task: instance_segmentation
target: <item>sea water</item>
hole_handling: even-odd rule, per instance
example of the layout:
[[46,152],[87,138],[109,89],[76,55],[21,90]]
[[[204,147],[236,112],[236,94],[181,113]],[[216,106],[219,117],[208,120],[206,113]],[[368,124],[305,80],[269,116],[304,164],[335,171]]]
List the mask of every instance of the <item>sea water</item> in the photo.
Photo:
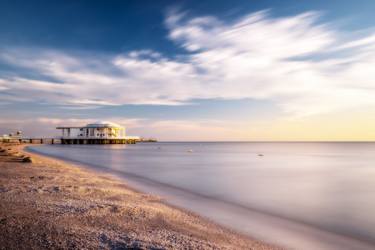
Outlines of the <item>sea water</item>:
[[375,143],[285,143],[237,142],[165,142],[163,143],[139,143],[135,145],[54,145],[30,146],[29,150],[75,162],[105,172],[114,174],[138,189],[161,196],[168,202],[197,213],[223,225],[253,237],[290,248],[301,249],[375,249]]

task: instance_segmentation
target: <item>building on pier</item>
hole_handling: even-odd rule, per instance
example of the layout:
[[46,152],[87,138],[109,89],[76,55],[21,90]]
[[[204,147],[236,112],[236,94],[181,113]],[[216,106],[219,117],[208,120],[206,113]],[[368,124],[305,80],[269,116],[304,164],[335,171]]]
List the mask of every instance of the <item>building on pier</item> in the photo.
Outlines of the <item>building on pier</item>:
[[126,132],[125,127],[119,125],[111,122],[105,121],[96,121],[98,122],[88,124],[82,127],[66,127],[64,126],[56,128],[62,130],[61,143],[64,144],[133,144],[140,140],[140,138],[136,136],[126,136]]
[[5,135],[0,136],[0,142],[16,142],[21,140],[22,138],[22,131],[16,131],[18,132],[7,134],[3,134]]

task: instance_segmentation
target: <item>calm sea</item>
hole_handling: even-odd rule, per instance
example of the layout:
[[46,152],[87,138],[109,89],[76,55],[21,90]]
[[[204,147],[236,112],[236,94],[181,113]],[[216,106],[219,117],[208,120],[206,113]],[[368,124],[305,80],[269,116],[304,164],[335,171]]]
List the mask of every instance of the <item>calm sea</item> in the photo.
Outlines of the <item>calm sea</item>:
[[264,240],[297,249],[375,249],[375,143],[207,143],[195,142],[193,143],[141,143],[134,145],[49,145],[30,147],[29,150],[80,163],[95,169],[114,174],[125,179],[127,183],[141,190],[159,195],[170,203],[195,212],[236,230]]

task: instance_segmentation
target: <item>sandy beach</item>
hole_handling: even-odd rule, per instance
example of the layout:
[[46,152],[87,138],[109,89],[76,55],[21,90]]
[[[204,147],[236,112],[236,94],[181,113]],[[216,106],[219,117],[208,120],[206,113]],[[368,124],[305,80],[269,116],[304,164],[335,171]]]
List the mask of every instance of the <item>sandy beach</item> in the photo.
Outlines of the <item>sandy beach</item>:
[[[3,152],[0,152],[0,236],[0,249],[65,249],[69,248],[82,249],[167,249],[278,249],[275,247],[241,235],[217,225],[192,213],[167,205],[161,198],[138,192],[112,176],[99,173],[44,156],[23,152],[24,145],[2,145]],[[26,155],[31,157],[32,163],[22,162]]]

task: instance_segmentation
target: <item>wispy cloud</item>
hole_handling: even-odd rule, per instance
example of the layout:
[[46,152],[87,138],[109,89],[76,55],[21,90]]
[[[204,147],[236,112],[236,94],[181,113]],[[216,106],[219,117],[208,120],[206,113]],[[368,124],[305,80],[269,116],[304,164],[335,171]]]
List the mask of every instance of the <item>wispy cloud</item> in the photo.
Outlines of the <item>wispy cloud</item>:
[[[273,100],[288,116],[305,116],[349,109],[375,107],[375,95],[375,43],[374,34],[354,39],[346,39],[355,35],[336,28],[332,25],[319,22],[320,14],[316,12],[309,12],[298,15],[279,18],[274,18],[266,11],[251,14],[230,22],[224,22],[212,16],[190,18],[181,12],[170,12],[166,18],[166,24],[169,30],[169,38],[189,52],[185,55],[177,56],[172,59],[156,51],[146,49],[119,55],[91,55],[68,53],[54,50],[40,49],[1,48],[0,53],[0,61],[19,69],[3,76],[0,80],[0,91],[3,101],[13,102],[36,101],[69,107],[84,108],[108,105],[138,104],[179,105],[187,103],[192,99],[209,98],[238,99],[247,98]],[[21,73],[26,71],[33,72],[40,77],[36,79]]]
[[[232,122],[226,122],[214,120],[198,120],[194,121],[188,120],[166,120],[134,119],[129,119],[121,117],[109,117],[106,119],[113,121],[126,127],[128,135],[137,135],[145,137],[151,137],[166,140],[184,140],[188,141],[211,140],[228,140],[229,137],[232,140],[243,140],[243,134],[239,131],[243,130],[243,124]],[[38,117],[40,118],[18,119],[12,119],[0,120],[0,127],[4,133],[14,132],[20,129],[26,136],[39,137],[53,137],[60,136],[61,131],[54,129],[59,126],[83,126],[87,124],[96,122],[96,119],[78,118],[73,118],[65,119],[57,117]]]

